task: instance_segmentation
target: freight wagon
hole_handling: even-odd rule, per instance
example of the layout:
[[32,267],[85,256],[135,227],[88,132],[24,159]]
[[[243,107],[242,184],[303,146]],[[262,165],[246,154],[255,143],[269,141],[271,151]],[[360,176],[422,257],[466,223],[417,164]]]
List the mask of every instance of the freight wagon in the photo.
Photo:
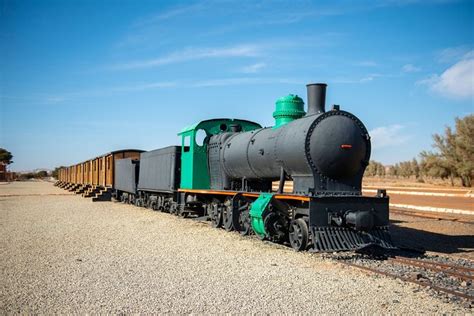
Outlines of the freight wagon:
[[140,154],[144,150],[130,149],[124,149],[111,152],[71,166],[59,169],[58,174],[58,186],[68,190],[77,194],[81,194],[85,197],[92,197],[94,201],[109,200],[113,191],[115,180],[115,162],[125,158],[136,159],[140,159]]

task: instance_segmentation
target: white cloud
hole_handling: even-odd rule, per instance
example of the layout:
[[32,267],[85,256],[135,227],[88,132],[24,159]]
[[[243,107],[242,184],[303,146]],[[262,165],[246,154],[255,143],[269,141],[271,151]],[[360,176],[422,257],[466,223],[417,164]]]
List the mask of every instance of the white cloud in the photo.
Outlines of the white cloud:
[[409,138],[410,136],[404,135],[404,131],[405,127],[403,125],[396,124],[387,126],[374,128],[374,129],[368,132],[371,137],[372,148],[376,149],[379,148],[401,145],[405,143]]
[[466,55],[470,53],[470,49],[466,46],[460,46],[456,47],[452,47],[444,49],[440,51],[436,54],[436,60],[441,63],[452,63],[457,61],[461,59]]
[[192,4],[186,5],[176,6],[165,11],[158,12],[157,14],[143,18],[136,22],[135,25],[138,26],[151,25],[149,24],[159,23],[164,20],[184,15],[189,15],[189,14],[206,8],[206,7],[204,2],[197,2]]
[[421,68],[413,65],[414,64],[407,64],[402,67],[402,71],[408,73],[418,72],[421,71]]
[[459,0],[379,0],[375,2],[378,3],[380,7],[391,6],[398,6],[421,5],[429,5],[433,4],[438,5],[447,4],[458,1]]
[[474,97],[474,51],[470,51],[464,55],[462,59],[447,69],[440,75],[435,74],[430,76],[417,82],[417,84],[420,84],[429,86],[431,90],[441,95],[448,97],[461,99],[472,98]]
[[264,63],[254,63],[256,64],[249,65],[244,67],[240,69],[240,72],[245,73],[256,73],[258,72],[265,67],[266,67],[266,64]]
[[474,58],[470,58],[472,59],[463,60],[457,63],[445,71],[434,84],[432,88],[439,93],[454,97],[465,98],[474,97]]
[[377,73],[372,73],[374,74],[369,74],[363,77],[354,79],[352,78],[337,78],[333,80],[329,80],[333,83],[352,84],[361,84],[373,81],[377,78],[384,77],[391,77],[388,75],[379,74]]
[[236,45],[238,46],[215,48],[190,48],[175,52],[165,56],[157,58],[120,64],[111,67],[112,69],[119,70],[145,68],[156,67],[170,64],[202,59],[211,58],[236,57],[254,57],[260,55],[260,48],[254,45]]

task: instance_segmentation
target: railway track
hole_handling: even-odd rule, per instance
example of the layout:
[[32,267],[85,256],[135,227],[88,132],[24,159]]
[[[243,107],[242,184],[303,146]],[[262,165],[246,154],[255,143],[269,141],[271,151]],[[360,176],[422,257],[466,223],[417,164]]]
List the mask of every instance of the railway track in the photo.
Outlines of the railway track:
[[424,258],[423,259],[400,256],[387,257],[389,258],[378,259],[363,257],[337,258],[338,261],[348,266],[372,273],[386,276],[412,283],[434,290],[437,294],[449,299],[452,301],[465,302],[471,306],[474,302],[474,262],[462,259],[451,259],[438,257]]

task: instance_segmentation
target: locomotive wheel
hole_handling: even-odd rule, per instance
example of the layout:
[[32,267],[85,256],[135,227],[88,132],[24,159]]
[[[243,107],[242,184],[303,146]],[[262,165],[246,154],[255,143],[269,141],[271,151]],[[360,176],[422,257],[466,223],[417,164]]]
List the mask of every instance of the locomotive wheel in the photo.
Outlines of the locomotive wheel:
[[251,227],[250,216],[248,208],[244,210],[239,212],[239,217],[240,231],[241,235],[248,235],[251,233],[252,229]]
[[248,235],[252,232],[249,211],[249,203],[248,203],[244,201],[238,201],[238,203],[235,207],[232,213],[233,221],[233,225],[235,230],[239,231],[241,235]]
[[232,221],[232,208],[228,206],[224,206],[222,209],[223,225],[225,230],[227,231],[231,231],[234,229]]
[[292,220],[290,224],[289,231],[289,240],[292,247],[294,249],[297,251],[305,250],[307,246],[308,240],[308,227],[306,223],[302,218],[297,218],[299,219]]
[[175,214],[177,213],[177,209],[180,207],[175,205],[170,206],[166,205],[163,207],[163,211],[165,212],[169,212],[171,214]]
[[286,230],[287,223],[285,219],[274,212],[271,212],[265,217],[264,222],[265,229],[267,232],[267,238],[276,243],[282,243],[285,241],[287,233]]
[[222,227],[223,222],[223,218],[221,209],[217,206],[219,205],[213,205],[211,206],[210,215],[212,225],[214,228],[218,228]]

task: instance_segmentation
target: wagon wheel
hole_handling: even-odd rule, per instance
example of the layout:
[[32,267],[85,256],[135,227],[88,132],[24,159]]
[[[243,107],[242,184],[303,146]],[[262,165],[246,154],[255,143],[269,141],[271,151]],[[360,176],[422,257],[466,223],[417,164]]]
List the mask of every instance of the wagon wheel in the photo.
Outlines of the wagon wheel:
[[154,210],[153,209],[153,205],[151,204],[153,204],[151,200],[148,198],[146,201],[146,208]]
[[235,230],[239,231],[241,235],[249,235],[252,231],[251,227],[250,216],[249,211],[250,213],[250,203],[244,199],[240,197],[235,197],[233,203],[233,211],[232,215],[233,223]]
[[223,220],[223,225],[226,231],[232,231],[234,230],[232,218],[232,200],[228,198],[225,202],[223,207],[221,209]]
[[305,250],[307,246],[308,240],[308,227],[305,220],[301,218],[297,218],[299,219],[292,220],[290,224],[289,231],[289,240],[292,247],[294,249],[297,251]]
[[181,207],[178,205],[173,205],[168,208],[166,207],[168,206],[164,206],[164,211],[166,212],[170,212],[168,213],[172,214],[176,215],[178,211],[179,210],[177,209]]
[[188,211],[185,209],[184,209],[180,211],[179,216],[185,218],[189,217],[189,213],[190,215],[189,211]]
[[187,212],[186,211],[186,207],[178,207],[175,212],[174,214],[180,217],[186,217]]
[[210,210],[209,214],[211,221],[213,227],[216,228],[222,227],[223,221],[223,217],[221,208],[219,208],[218,204],[213,204],[210,206]]

